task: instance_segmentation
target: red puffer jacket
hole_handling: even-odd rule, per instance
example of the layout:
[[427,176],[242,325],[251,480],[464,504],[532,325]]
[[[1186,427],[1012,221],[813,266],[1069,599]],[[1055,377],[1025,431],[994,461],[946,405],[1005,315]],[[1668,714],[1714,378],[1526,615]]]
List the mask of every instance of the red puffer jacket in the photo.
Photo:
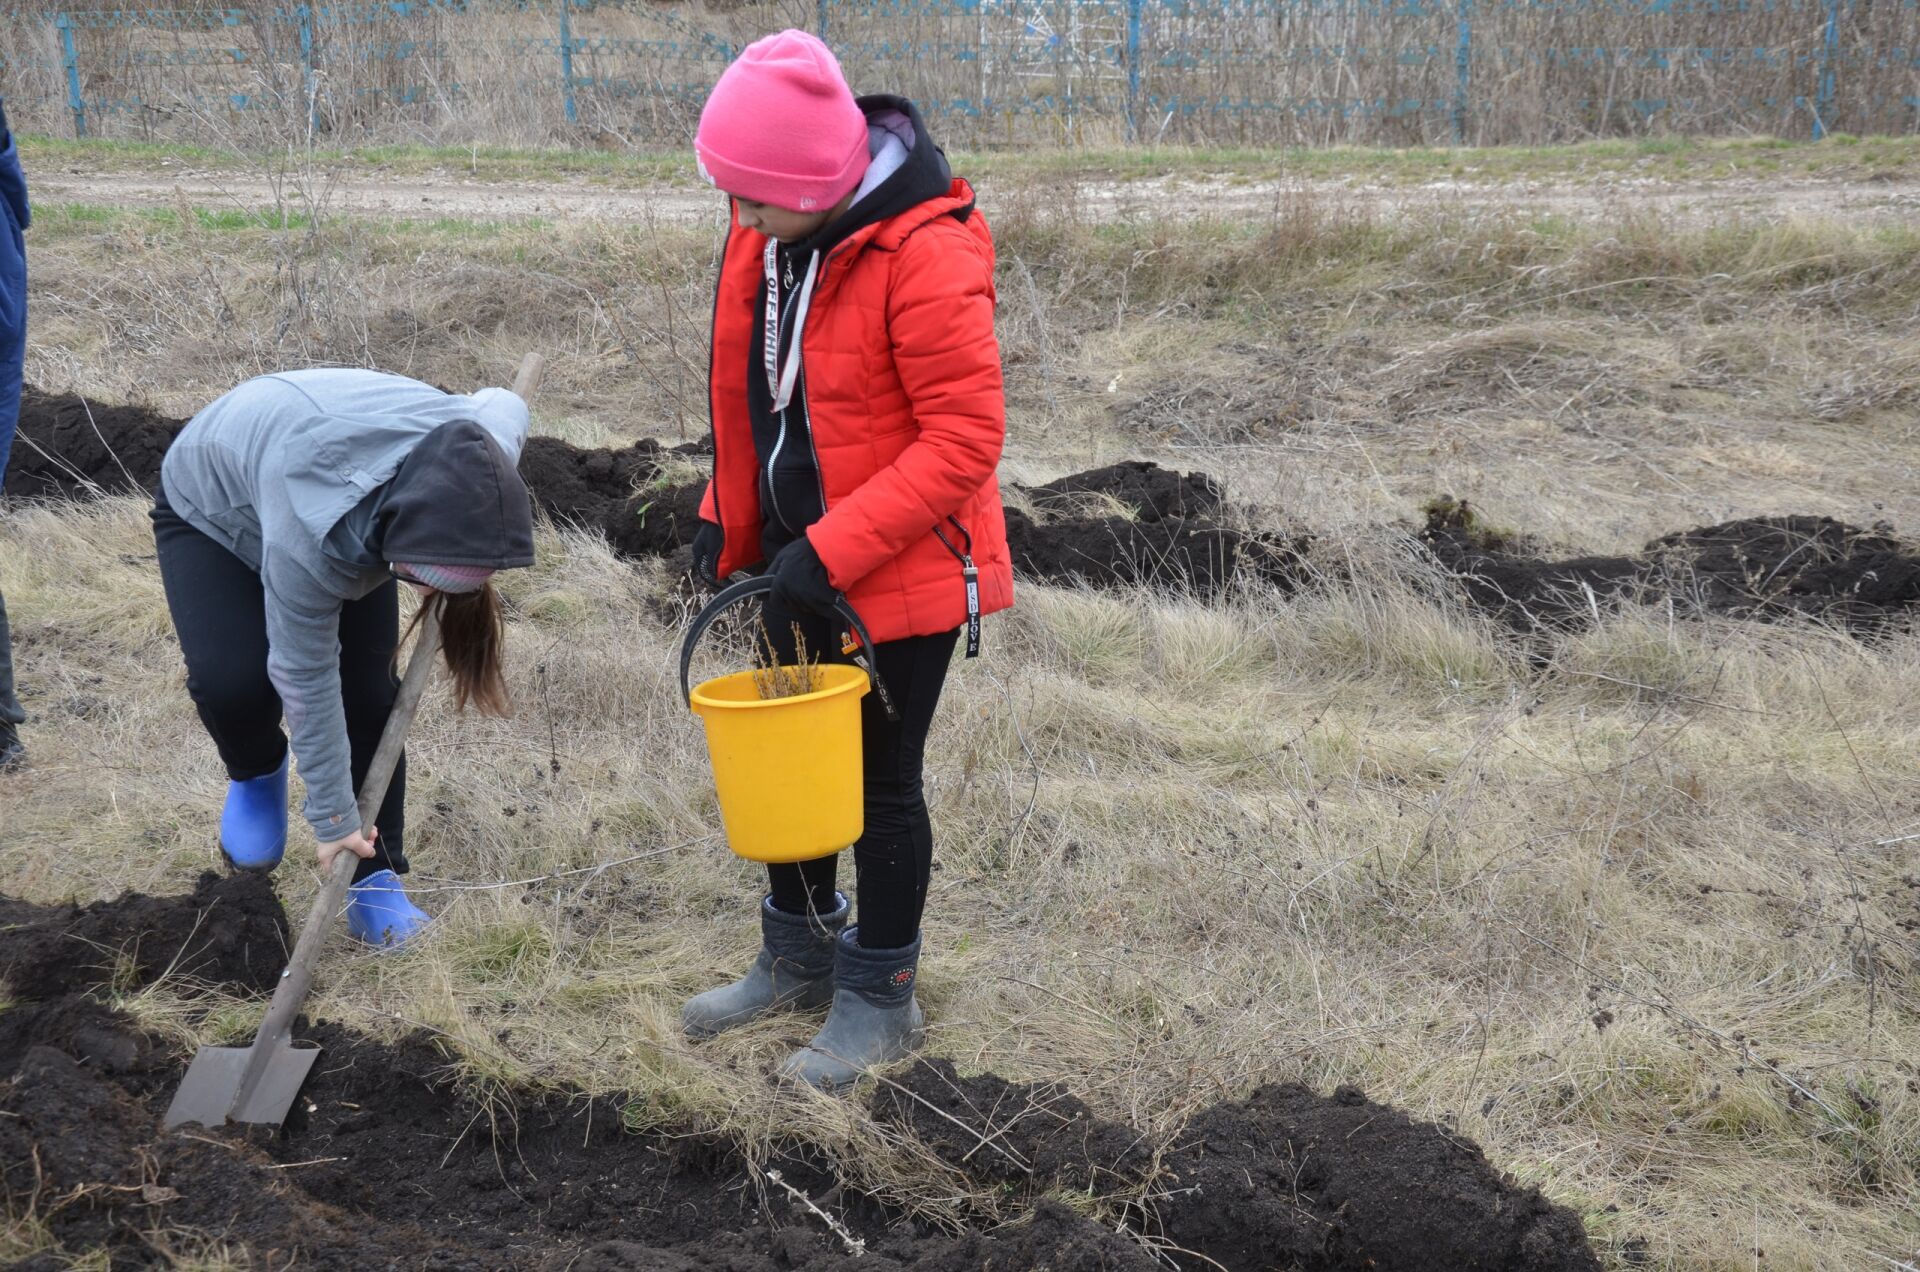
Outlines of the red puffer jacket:
[[[967,620],[967,591],[960,554],[969,549],[979,571],[979,612],[991,614],[1012,604],[1013,580],[996,470],[1006,434],[1002,376],[994,328],[994,243],[966,182],[954,179],[947,194],[860,229],[831,250],[822,267],[801,339],[806,402],[827,511],[806,532],[831,577],[879,641],[951,631]],[[724,254],[714,313],[710,391],[716,465],[700,514],[724,530],[720,577],[760,561],[763,513],[744,373],[753,337],[766,237],[734,222]]]

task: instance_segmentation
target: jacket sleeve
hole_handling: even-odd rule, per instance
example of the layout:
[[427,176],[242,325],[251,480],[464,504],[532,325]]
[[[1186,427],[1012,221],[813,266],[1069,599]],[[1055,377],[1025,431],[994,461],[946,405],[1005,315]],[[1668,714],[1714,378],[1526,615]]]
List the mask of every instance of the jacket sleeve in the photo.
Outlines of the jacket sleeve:
[[270,679],[282,699],[294,759],[307,791],[303,814],[320,842],[331,842],[359,829],[340,676],[339,624],[341,601],[327,592],[281,550],[269,546],[262,572],[269,648],[267,666]]
[[888,335],[895,368],[910,403],[920,435],[890,464],[836,504],[806,532],[835,586],[844,591],[913,544],[962,507],[995,473],[1005,441],[1005,411],[1001,364],[993,324],[995,302],[990,261],[963,227],[950,222],[931,226],[909,237],[900,249],[887,306]]

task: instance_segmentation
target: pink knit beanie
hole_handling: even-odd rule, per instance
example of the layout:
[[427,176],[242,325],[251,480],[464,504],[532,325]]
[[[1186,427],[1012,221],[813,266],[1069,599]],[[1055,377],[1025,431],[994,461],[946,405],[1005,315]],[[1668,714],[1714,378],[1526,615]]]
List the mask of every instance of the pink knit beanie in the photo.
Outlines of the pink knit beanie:
[[869,162],[868,127],[833,54],[817,36],[789,29],[752,43],[723,73],[703,108],[694,146],[704,175],[718,187],[736,197],[793,211],[808,212],[830,209],[858,186]]

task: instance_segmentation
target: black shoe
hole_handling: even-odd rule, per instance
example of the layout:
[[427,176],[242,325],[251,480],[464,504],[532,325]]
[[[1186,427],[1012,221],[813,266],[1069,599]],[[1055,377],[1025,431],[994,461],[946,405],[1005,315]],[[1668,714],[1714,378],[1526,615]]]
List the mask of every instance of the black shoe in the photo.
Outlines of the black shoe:
[[20,740],[16,727],[9,723],[0,723],[0,773],[11,773],[24,768],[26,763],[26,751]]

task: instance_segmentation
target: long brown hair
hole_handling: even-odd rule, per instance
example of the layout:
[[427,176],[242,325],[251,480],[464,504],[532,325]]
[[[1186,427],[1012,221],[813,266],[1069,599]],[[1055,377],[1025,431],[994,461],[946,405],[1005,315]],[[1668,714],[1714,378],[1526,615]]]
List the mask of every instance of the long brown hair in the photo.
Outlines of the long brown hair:
[[474,591],[462,593],[431,592],[423,601],[408,631],[409,636],[422,622],[430,606],[437,606],[440,614],[442,655],[453,683],[453,695],[457,709],[464,711],[470,703],[483,714],[505,717],[512,714],[512,705],[502,671],[502,653],[505,641],[503,608],[490,581]]

